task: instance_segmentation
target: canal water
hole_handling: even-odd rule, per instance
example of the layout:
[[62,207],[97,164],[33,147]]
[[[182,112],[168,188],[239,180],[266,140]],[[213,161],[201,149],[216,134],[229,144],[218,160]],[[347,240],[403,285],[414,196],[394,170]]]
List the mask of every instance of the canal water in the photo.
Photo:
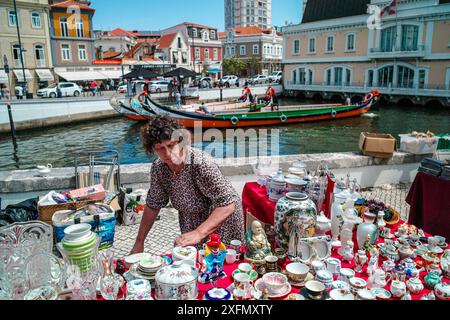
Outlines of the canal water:
[[[120,151],[121,164],[141,163],[150,161],[142,149],[139,136],[140,129],[144,124],[119,117],[105,120],[88,122],[45,129],[18,132],[17,142],[15,147],[9,135],[0,135],[0,171],[9,170],[34,168],[38,165],[50,163],[55,167],[62,167],[73,166],[75,157],[79,154],[86,151],[103,149]],[[279,129],[279,151],[281,155],[314,153],[359,151],[358,143],[361,132],[389,133],[399,139],[398,134],[409,133],[413,131],[425,132],[429,130],[435,133],[450,133],[450,109],[429,109],[415,106],[409,107],[390,105],[374,107],[369,114],[356,118],[322,122],[318,122],[266,128],[270,135],[271,129]],[[245,146],[235,144],[235,139],[225,139],[223,143],[216,143],[212,145],[210,140],[198,143],[194,146],[210,150],[215,146],[223,147],[223,154],[253,154],[252,145],[259,138],[252,138]],[[305,103],[289,99],[285,99],[282,104]],[[218,156],[222,153],[216,151],[213,155]]]

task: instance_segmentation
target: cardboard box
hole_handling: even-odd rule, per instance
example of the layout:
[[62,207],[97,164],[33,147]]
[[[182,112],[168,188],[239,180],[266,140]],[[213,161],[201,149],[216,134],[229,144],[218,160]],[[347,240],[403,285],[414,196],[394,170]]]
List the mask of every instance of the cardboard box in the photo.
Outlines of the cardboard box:
[[100,202],[104,200],[106,197],[106,193],[104,189],[103,185],[97,185],[89,187],[88,187],[76,190],[69,191],[72,198],[85,198],[98,201]]
[[388,134],[382,134],[362,132],[360,137],[359,144],[360,149],[364,155],[369,156],[388,159],[393,157],[393,155],[396,149],[396,139],[392,135]]

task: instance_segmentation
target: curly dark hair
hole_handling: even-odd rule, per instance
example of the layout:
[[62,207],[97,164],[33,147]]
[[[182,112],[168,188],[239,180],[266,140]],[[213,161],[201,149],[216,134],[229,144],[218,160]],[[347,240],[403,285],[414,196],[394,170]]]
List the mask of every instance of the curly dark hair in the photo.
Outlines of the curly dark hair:
[[[185,129],[178,121],[166,116],[157,116],[147,124],[141,129],[141,138],[143,147],[147,154],[153,154],[153,147],[157,144],[161,143],[164,141],[171,140],[175,131]],[[183,137],[179,136],[179,142],[183,141]]]

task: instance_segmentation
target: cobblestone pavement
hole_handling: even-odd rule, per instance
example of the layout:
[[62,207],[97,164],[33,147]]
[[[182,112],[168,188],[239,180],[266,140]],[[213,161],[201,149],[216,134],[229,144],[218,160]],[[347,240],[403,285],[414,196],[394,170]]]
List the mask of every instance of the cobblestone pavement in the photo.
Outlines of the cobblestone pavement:
[[[162,209],[160,216],[160,220],[155,222],[154,226],[151,231],[145,242],[145,252],[158,255],[170,253],[173,248],[174,241],[181,233],[178,221],[178,214],[176,210],[172,209]],[[412,184],[398,184],[396,185],[387,185],[375,188],[366,189],[362,191],[363,196],[368,199],[376,199],[395,208],[400,213],[403,220],[407,220],[409,212],[409,206],[405,201],[410,188]],[[112,250],[117,258],[122,258],[128,255],[131,250],[137,235],[139,229],[139,225],[134,226],[116,226],[115,242]]]

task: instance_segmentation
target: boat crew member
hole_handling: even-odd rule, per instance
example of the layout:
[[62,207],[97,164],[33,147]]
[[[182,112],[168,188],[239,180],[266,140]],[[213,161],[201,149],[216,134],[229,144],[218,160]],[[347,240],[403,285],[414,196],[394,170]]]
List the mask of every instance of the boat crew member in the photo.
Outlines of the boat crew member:
[[[275,105],[277,105],[276,93],[275,89],[271,86],[269,86],[266,92],[266,103],[271,105],[271,111],[274,111],[275,107]],[[279,109],[278,106],[276,107],[277,111]]]
[[200,107],[199,106],[200,111],[209,116],[212,116],[213,115],[209,110],[207,106],[206,106],[204,102],[203,101]]
[[176,102],[176,106],[177,108],[181,108],[182,102],[181,95],[179,91],[178,90],[175,94]]
[[351,99],[348,95],[346,98],[346,104],[347,106],[351,106],[352,102],[351,103]]
[[150,176],[150,185],[142,220],[131,254],[144,252],[144,242],[161,210],[167,206],[170,201],[175,209],[179,211],[179,219],[182,235],[176,239],[175,246],[196,246],[200,249],[211,234],[219,234],[224,243],[229,243],[235,239],[245,242],[243,214],[240,197],[228,179],[223,175],[211,156],[197,149],[191,148],[191,134],[182,127],[180,123],[169,117],[157,116],[141,130],[141,136],[144,149],[149,154],[156,154],[158,158],[152,165]]
[[239,100],[239,101],[244,102],[248,101],[252,102],[253,100],[253,96],[251,90],[248,86],[245,86],[244,91],[243,89],[243,94]]

